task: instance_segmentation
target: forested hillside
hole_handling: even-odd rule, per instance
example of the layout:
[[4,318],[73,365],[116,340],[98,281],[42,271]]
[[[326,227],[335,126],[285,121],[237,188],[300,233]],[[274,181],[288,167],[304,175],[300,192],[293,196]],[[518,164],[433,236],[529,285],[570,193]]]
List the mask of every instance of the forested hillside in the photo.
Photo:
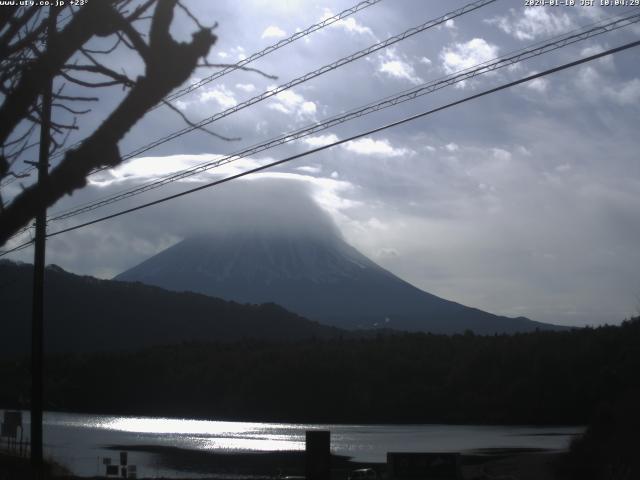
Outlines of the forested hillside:
[[[49,409],[76,411],[232,419],[335,422],[447,422],[561,424],[585,424],[600,404],[611,402],[640,386],[640,319],[614,326],[567,331],[495,336],[410,334],[380,335],[371,339],[339,339],[276,343],[245,341],[228,344],[204,343],[152,348],[131,353],[57,356],[47,358],[47,384],[45,396]],[[20,398],[27,398],[28,380],[26,362],[4,362],[0,368],[1,379],[0,405],[16,407]]]
[[[246,305],[188,292],[172,292],[139,283],[118,282],[71,274],[56,266],[49,266],[45,273],[45,351],[57,353],[115,351],[191,341],[237,341],[244,338],[285,341],[316,337],[322,338],[339,335],[340,330],[307,320],[274,304]],[[0,337],[0,357],[28,353],[30,348],[31,302],[33,266],[0,260],[0,302],[3,306],[2,315],[2,333]]]

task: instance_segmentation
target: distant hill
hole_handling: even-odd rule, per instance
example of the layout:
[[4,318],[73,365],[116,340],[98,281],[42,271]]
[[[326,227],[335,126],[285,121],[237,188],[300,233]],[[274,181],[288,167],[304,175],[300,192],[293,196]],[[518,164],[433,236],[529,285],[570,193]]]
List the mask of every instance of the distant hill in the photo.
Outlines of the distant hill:
[[[46,351],[51,352],[117,350],[194,341],[235,341],[247,338],[266,340],[295,340],[337,336],[341,331],[305,319],[274,304],[254,305],[243,305],[194,293],[177,293],[137,283],[116,282],[71,274],[55,266],[49,266],[45,272]],[[0,261],[0,303],[2,310],[2,333],[0,337],[0,354],[27,353],[30,347],[32,265]]]
[[115,277],[118,281],[138,281],[176,291],[191,291],[236,301],[254,303],[273,302],[312,320],[346,329],[388,328],[398,330],[452,334],[471,330],[478,334],[509,333],[561,328],[520,317],[512,318],[496,315],[440,298],[417,288],[379,266],[344,241],[337,231],[329,225],[319,233],[286,229],[270,228],[266,224],[251,228],[223,229],[218,233],[188,238]]

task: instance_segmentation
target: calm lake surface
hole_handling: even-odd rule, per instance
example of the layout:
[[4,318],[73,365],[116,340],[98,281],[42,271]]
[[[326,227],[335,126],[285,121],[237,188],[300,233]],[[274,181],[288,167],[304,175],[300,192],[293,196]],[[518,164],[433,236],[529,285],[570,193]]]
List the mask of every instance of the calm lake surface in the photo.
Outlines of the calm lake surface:
[[[47,412],[44,417],[45,454],[63,464],[76,475],[91,476],[104,473],[103,458],[108,457],[119,464],[118,450],[109,450],[108,446],[161,446],[216,453],[261,452],[284,450],[304,450],[305,430],[322,429],[331,430],[331,445],[333,453],[349,456],[360,462],[385,462],[387,451],[462,451],[484,448],[528,448],[565,449],[572,437],[584,430],[580,427],[484,426],[458,425],[330,425],[240,422],[79,414]],[[138,478],[150,476],[179,477],[201,477],[204,471],[168,469],[160,454],[134,451],[129,453],[129,463],[137,466]],[[26,412],[24,422],[30,420]],[[25,434],[30,431],[26,423]]]

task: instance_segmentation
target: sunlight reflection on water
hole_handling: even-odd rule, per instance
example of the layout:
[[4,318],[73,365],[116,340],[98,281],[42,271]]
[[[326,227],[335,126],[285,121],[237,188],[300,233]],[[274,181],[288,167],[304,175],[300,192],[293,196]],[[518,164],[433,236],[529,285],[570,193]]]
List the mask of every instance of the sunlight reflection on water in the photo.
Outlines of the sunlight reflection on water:
[[[287,450],[304,450],[304,431],[312,427],[305,425],[292,425],[283,432],[282,424],[198,420],[186,419],[131,417],[106,417],[89,423],[88,427],[121,432],[162,435],[168,438],[185,441],[200,449],[219,449],[235,451],[264,451]],[[273,430],[278,430],[282,433],[274,434]]]
[[[211,453],[260,452],[290,450],[304,450],[305,430],[324,429],[331,431],[331,448],[334,453],[351,457],[359,462],[385,462],[387,451],[462,451],[480,448],[538,448],[565,449],[573,435],[585,430],[581,427],[547,427],[484,425],[334,425],[267,423],[143,417],[135,417],[45,412],[45,452],[65,465],[77,475],[94,476],[102,472],[101,458],[117,458],[117,450],[130,450],[130,463],[138,465],[140,475],[151,474],[168,478],[184,478],[184,470],[163,464],[161,450],[153,450],[167,448],[173,451],[197,451]],[[24,425],[28,432],[28,412],[25,412]]]

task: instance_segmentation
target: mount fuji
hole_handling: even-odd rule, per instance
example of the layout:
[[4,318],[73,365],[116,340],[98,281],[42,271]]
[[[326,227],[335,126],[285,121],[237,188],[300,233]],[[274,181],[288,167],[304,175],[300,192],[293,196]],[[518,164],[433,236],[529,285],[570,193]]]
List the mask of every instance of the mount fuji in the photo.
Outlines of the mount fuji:
[[263,220],[238,228],[222,228],[217,232],[189,237],[115,277],[119,281],[135,281],[176,291],[191,291],[238,302],[256,304],[273,302],[309,319],[328,325],[349,329],[387,328],[397,330],[453,334],[471,330],[478,334],[509,333],[561,328],[553,325],[536,322],[523,317],[513,318],[496,315],[444,299],[419,289],[378,265],[347,243],[331,223],[312,228],[288,228]]

